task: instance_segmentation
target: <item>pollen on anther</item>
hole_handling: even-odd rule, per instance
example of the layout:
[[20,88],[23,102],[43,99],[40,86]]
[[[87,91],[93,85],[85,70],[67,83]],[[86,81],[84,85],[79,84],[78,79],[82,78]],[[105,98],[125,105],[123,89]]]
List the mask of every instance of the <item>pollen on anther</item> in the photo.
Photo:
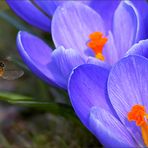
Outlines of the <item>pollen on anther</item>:
[[134,105],[131,110],[128,114],[127,116],[129,121],[135,121],[137,126],[139,126],[141,129],[141,133],[145,146],[148,147],[148,121],[147,123],[148,119],[148,113],[147,115],[146,110],[144,106],[140,105]]
[[135,121],[137,126],[141,126],[144,122],[145,124],[145,120],[144,116],[146,115],[146,111],[144,107],[145,106],[139,105],[134,105],[131,110],[128,114],[127,116],[129,121]]
[[100,59],[100,60],[104,61],[104,57],[102,53],[103,48],[106,43],[108,39],[105,37],[102,36],[104,35],[100,32],[94,32],[90,34],[89,37],[90,39],[88,43],[87,42],[87,46],[93,50],[96,56],[96,58]]

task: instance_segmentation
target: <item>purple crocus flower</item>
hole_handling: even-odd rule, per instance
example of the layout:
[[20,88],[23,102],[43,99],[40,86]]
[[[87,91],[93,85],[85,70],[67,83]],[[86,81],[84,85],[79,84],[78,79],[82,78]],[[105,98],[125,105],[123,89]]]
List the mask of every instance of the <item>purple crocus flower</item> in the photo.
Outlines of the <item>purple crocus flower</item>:
[[[122,1],[117,8],[115,12],[113,22],[113,30],[109,31],[105,28],[103,20],[99,14],[89,7],[81,3],[76,2],[69,2],[65,3],[57,9],[53,17],[52,24],[52,36],[57,49],[52,52],[52,50],[47,44],[37,37],[26,32],[22,31],[18,33],[17,40],[17,44],[19,52],[25,62],[30,68],[33,72],[48,83],[57,85],[63,88],[67,89],[67,83],[69,75],[74,67],[86,63],[91,63],[99,65],[108,69],[110,68],[110,66],[120,59],[133,44],[138,40],[138,36],[140,32],[139,27],[139,20],[138,13],[135,7],[130,2],[126,1]],[[87,44],[93,42],[94,45],[94,40],[99,50],[103,50],[103,53],[105,60],[104,62],[98,59],[96,59],[93,50],[88,47]],[[108,40],[104,48],[103,47],[105,42],[101,42],[106,38],[101,36],[99,39],[97,37],[97,44],[95,39],[89,42],[89,35],[94,32],[98,35],[97,31],[101,32],[107,36]]]
[[146,41],[142,41],[130,50],[135,51],[141,51],[141,55],[135,55],[130,55],[123,58],[115,64],[113,66],[110,72],[106,69],[102,67],[96,65],[88,64],[81,65],[74,69],[70,77],[69,81],[68,90],[71,102],[73,106],[76,113],[82,122],[97,138],[105,147],[143,147],[148,146],[148,94],[148,59],[142,56],[143,55],[146,55],[146,51],[148,48],[148,40]]

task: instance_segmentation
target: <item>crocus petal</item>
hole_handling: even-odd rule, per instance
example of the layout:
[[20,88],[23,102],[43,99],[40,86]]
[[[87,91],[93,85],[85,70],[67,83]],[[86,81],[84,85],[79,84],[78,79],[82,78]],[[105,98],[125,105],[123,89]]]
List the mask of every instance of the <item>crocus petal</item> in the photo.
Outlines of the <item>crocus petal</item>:
[[50,30],[51,24],[51,20],[46,16],[37,8],[34,6],[30,0],[25,0],[21,1],[17,0],[6,0],[6,1],[13,11],[19,16],[23,19],[30,24],[39,28],[45,31],[49,32]]
[[107,35],[108,40],[106,44],[105,45],[104,49],[103,50],[103,54],[105,58],[105,61],[112,65],[113,64],[117,61],[118,61],[119,58],[117,52],[117,47],[116,49],[114,38],[111,31],[109,31],[108,36]]
[[111,24],[114,12],[118,5],[120,1],[121,0],[91,0],[91,2],[89,6],[91,7],[99,13],[105,22],[106,23],[104,23],[107,30],[110,29],[111,29]]
[[54,79],[51,77],[53,77],[50,71],[47,66],[51,59],[51,51],[52,51],[50,47],[40,39],[37,37],[26,32],[21,31],[21,32],[18,33],[17,40],[17,44],[18,50],[22,58],[29,68],[38,76],[50,84],[50,83],[54,83],[52,79]]
[[103,146],[112,148],[117,147],[123,148],[132,147],[137,147],[137,145],[134,141],[132,137],[128,131],[127,131],[126,127],[122,125],[120,121],[115,118],[112,114],[105,110],[97,107],[92,107],[92,108],[90,112],[89,123],[89,127],[94,134],[103,145]]
[[77,52],[73,49],[65,49],[64,47],[60,46],[60,47],[54,50],[51,57],[51,61],[49,65],[48,65],[50,70],[55,74],[54,76],[59,85],[64,88],[68,88],[67,87],[68,78],[73,69],[74,68],[80,65],[85,63],[85,60],[80,56],[78,52]]
[[90,108],[95,105],[104,108],[112,113],[113,113],[111,106],[110,108],[110,104],[106,91],[106,84],[109,72],[110,71],[106,69],[98,66],[96,65],[89,64],[85,64],[76,68],[72,73],[69,80],[68,88],[69,96],[75,111],[85,126],[88,127],[88,123],[87,121],[89,114]]
[[111,66],[109,64],[98,59],[93,57],[88,57],[87,61],[85,62],[89,64],[94,64],[107,69],[110,70]]
[[134,55],[136,56],[129,56],[124,58],[114,66],[113,67],[110,73],[108,81],[108,92],[110,100],[119,117],[123,123],[124,124],[125,124],[132,133],[135,139],[136,139],[142,146],[143,142],[141,137],[140,128],[135,125],[135,123],[129,122],[127,119],[127,115],[133,106],[137,104],[145,106],[147,111],[148,111],[148,98],[147,100],[148,86],[147,82],[148,80],[148,60],[142,56],[138,56]]
[[125,53],[132,45],[136,40],[138,34],[139,28],[139,19],[138,14],[135,7],[134,7],[130,1],[121,1],[121,2],[116,11],[115,11],[113,23],[113,33],[114,39],[116,46],[118,57],[121,58]]
[[130,48],[126,54],[127,55],[133,55],[134,54],[143,56],[147,58],[148,58],[148,40],[141,40],[140,42],[132,46],[131,49]]
[[52,16],[54,12],[58,6],[59,5],[63,3],[65,1],[56,0],[52,1],[48,0],[41,1],[43,0],[34,0],[35,3],[39,6],[50,16]]
[[65,2],[62,6],[58,7],[54,14],[52,21],[52,34],[53,40],[56,46],[57,47],[61,45],[62,45],[66,48],[71,48],[75,49],[81,53],[84,54],[88,48],[86,44],[89,39],[89,34],[91,34],[93,32],[99,31],[105,33],[103,24],[103,20],[101,18],[95,11],[86,5],[85,5],[80,2],[67,2],[66,4]]
[[140,34],[139,39],[147,39],[148,35],[147,29],[148,23],[148,4],[147,0],[131,0],[136,8],[137,8],[138,11],[140,16]]
[[[67,1],[65,0],[61,0],[63,1],[59,0],[55,0],[53,1],[47,0],[41,1],[43,0],[34,0],[35,3],[40,7],[50,16],[52,16],[54,13],[57,7],[65,2]],[[86,4],[89,4],[90,2],[90,0],[85,1],[81,0],[79,1],[82,2]]]

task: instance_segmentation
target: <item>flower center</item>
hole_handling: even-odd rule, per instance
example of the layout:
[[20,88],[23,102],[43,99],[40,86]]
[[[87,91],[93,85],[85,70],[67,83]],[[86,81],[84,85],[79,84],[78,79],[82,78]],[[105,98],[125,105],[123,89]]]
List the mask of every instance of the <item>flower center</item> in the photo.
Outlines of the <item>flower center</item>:
[[102,53],[103,49],[104,46],[108,39],[105,37],[102,36],[104,35],[100,32],[94,32],[90,34],[89,37],[90,39],[88,43],[87,44],[88,47],[92,49],[95,53],[96,57],[97,58],[103,61],[105,60],[105,59]]
[[131,110],[128,114],[127,116],[129,121],[135,121],[137,126],[140,126],[141,128],[142,135],[145,145],[148,146],[148,114],[147,114],[144,106],[140,105],[136,104],[138,105],[134,105]]

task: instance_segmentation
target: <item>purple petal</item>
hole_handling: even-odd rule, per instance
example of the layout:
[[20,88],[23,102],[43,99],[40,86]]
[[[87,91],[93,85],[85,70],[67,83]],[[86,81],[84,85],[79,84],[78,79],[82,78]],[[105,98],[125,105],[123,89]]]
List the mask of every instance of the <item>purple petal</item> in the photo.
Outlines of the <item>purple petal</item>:
[[51,24],[51,20],[46,16],[37,8],[34,6],[30,0],[25,0],[21,1],[17,0],[6,0],[6,1],[13,11],[19,16],[23,19],[30,24],[39,28],[45,31],[49,32],[50,30]]
[[90,112],[89,122],[89,126],[91,130],[98,139],[102,143],[104,147],[108,147],[112,148],[117,147],[123,148],[132,147],[137,147],[137,145],[134,141],[132,137],[128,131],[127,131],[126,127],[122,125],[120,121],[115,118],[112,114],[105,110],[97,107],[93,107]]
[[127,115],[133,106],[137,104],[145,106],[147,111],[148,111],[148,101],[147,97],[148,91],[148,83],[147,85],[148,77],[148,60],[145,58],[141,56],[129,56],[125,58],[124,58],[114,66],[113,67],[110,73],[108,81],[108,93],[112,104],[118,115],[121,120],[127,127],[133,135],[134,138],[142,145],[143,143],[141,135],[140,128],[135,125],[135,123],[129,122],[127,119]]
[[55,77],[56,81],[61,87],[66,88],[67,88],[67,84],[69,76],[73,69],[74,68],[77,66],[85,63],[85,61],[79,54],[79,53],[72,49],[66,49],[62,46],[58,48],[53,51],[51,58],[51,63],[48,65],[50,70],[51,70],[53,74],[54,72],[54,76],[52,77]]
[[107,94],[106,89],[106,84],[109,72],[110,71],[106,69],[98,66],[96,65],[89,64],[85,64],[76,68],[72,73],[69,79],[68,90],[71,101],[75,111],[85,126],[88,127],[88,123],[87,122],[90,110],[92,106],[98,106],[104,108],[112,113],[113,113]]
[[121,0],[91,0],[90,7],[91,7],[99,13],[103,19],[105,23],[105,26],[107,30],[111,29],[111,25],[114,12],[118,5],[120,1]]
[[49,83],[54,83],[52,74],[51,73],[47,66],[51,59],[51,53],[52,51],[50,47],[40,39],[39,38],[28,33],[23,31],[22,31],[18,33],[17,40],[17,44],[18,50],[22,58],[29,68],[38,76],[42,79]]
[[87,62],[89,64],[94,64],[107,69],[110,70],[111,68],[111,66],[109,64],[98,59],[93,57],[88,57]]
[[[68,0],[56,0],[52,1],[48,0],[41,1],[43,0],[34,0],[35,3],[40,7],[50,16],[52,16],[54,13],[57,7],[67,1]],[[83,0],[79,0],[82,2],[86,4],[89,4],[90,2],[90,0],[87,1]]]
[[55,0],[54,1],[46,0],[42,1],[44,0],[34,0],[35,3],[40,7],[50,16],[51,16],[55,13],[54,12],[58,6],[59,5],[63,3],[65,1]]
[[140,55],[145,57],[148,58],[148,40],[141,40],[140,42],[132,46],[131,49],[130,48],[126,54],[127,55]]
[[115,44],[116,44],[117,52],[118,57],[121,58],[125,53],[132,45],[135,41],[136,41],[139,29],[139,19],[138,14],[135,7],[134,7],[130,1],[121,1],[121,2],[116,11],[115,11],[113,23],[113,33]]
[[71,48],[75,49],[82,54],[84,54],[88,48],[86,44],[89,39],[89,34],[94,33],[92,32],[99,31],[105,33],[104,28],[103,21],[99,15],[89,7],[88,6],[83,4],[80,2],[69,2],[65,3],[56,10],[52,21],[52,34],[53,40],[56,46],[57,47],[61,45],[65,47],[66,48]]
[[105,61],[112,65],[113,64],[118,61],[119,58],[117,52],[117,47],[116,49],[114,38],[111,32],[109,30],[108,37],[107,35],[108,40],[106,44],[105,45],[104,49],[103,50],[103,54],[105,58]]
[[146,39],[148,36],[147,28],[148,24],[148,4],[147,0],[132,0],[133,3],[137,9],[139,13],[140,17],[140,27],[141,25],[140,30],[141,28],[140,32],[141,34],[140,35],[140,39]]

